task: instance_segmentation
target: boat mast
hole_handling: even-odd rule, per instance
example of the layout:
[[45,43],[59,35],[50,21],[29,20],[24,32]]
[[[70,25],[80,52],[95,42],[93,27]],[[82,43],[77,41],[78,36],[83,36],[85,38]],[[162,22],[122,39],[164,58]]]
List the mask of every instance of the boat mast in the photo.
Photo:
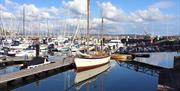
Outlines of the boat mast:
[[87,0],[87,50],[89,50],[89,43],[90,39],[88,38],[90,38],[89,31],[89,27],[90,29],[89,25],[90,21],[89,23],[90,10],[90,0]]
[[[79,32],[80,22],[80,20],[78,18],[76,30],[72,40],[72,44],[73,43],[77,36]],[[80,18],[81,20],[81,17]]]
[[23,8],[23,36],[25,37],[26,36],[25,31],[25,5]]
[[48,17],[46,20],[46,24],[47,28],[46,37],[49,37],[50,36],[49,32],[50,34],[49,28],[49,24]]
[[1,23],[0,30],[0,35],[3,36],[4,32],[4,30],[2,20],[2,11],[0,7],[0,25]]
[[104,36],[103,33],[104,27],[103,29],[104,25],[103,27],[104,22],[104,18],[102,14],[102,22],[101,20],[102,25],[101,36],[101,52],[103,49],[103,43],[104,45],[103,36]]
[[0,19],[1,27],[0,25],[1,35],[4,37],[6,37],[7,28],[5,28],[5,26],[3,22],[2,11],[1,7],[0,10]]
[[66,34],[65,30],[66,32],[66,19],[65,21],[63,33],[63,37],[65,38]]
[[40,37],[40,33],[41,27],[40,19],[37,15],[38,21],[38,37]]

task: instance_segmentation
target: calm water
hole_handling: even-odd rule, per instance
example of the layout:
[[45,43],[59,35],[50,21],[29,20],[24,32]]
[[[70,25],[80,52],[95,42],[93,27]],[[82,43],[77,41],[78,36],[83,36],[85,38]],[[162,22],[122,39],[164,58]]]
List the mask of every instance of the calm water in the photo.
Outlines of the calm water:
[[158,82],[158,76],[153,76],[138,72],[134,70],[119,66],[119,64],[114,61],[111,62],[111,67],[106,71],[97,76],[94,77],[89,81],[83,85],[78,87],[77,85],[74,85],[75,81],[76,73],[72,70],[67,71],[42,80],[37,83],[37,82],[32,83],[22,87],[20,87],[12,91],[15,91],[57,91],[62,91],[68,89],[66,90],[73,91],[79,90],[81,91],[85,91],[89,89],[89,90],[94,91],[102,91],[100,90],[109,91],[121,90],[124,91],[134,91],[132,90],[141,91],[156,91],[157,86]]
[[174,61],[174,56],[180,55],[180,53],[174,52],[163,52],[159,53],[150,53],[150,57],[148,58],[135,58],[135,60],[141,62],[146,63],[152,65],[159,66],[165,68],[173,68],[174,64],[174,63],[173,59]]
[[[14,91],[65,91],[63,90],[70,91],[118,91],[146,91],[156,91],[157,89],[158,82],[159,76],[159,71],[155,69],[148,66],[132,62],[119,62],[111,60],[110,64],[94,69],[86,71],[81,73],[77,73],[72,69],[49,76],[46,77],[41,80],[34,79],[33,78],[32,83],[27,84],[22,84],[16,87],[17,86],[7,86],[10,87],[6,89],[10,89]],[[170,53],[167,58],[171,58],[171,56],[178,55],[180,55],[176,53]],[[170,67],[170,66],[166,64],[166,65],[161,64],[158,60],[158,64],[156,62],[156,65],[163,65],[165,67]],[[159,57],[163,57],[161,61],[165,60],[173,61],[170,59],[164,59],[164,56],[156,56]],[[79,84],[75,84],[79,81],[82,81],[82,79],[87,79]],[[162,55],[161,53],[159,54],[158,53],[154,55]],[[158,58],[154,58],[154,62]],[[149,60],[154,57],[150,57],[152,58],[146,59]]]

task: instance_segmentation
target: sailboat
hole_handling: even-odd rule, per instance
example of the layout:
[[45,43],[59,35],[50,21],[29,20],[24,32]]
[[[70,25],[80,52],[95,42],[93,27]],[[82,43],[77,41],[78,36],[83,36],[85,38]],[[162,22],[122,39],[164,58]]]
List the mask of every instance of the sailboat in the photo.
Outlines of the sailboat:
[[[76,67],[78,72],[81,71],[83,71],[89,69],[98,67],[106,64],[109,63],[110,59],[110,55],[104,51],[102,50],[97,52],[96,52],[93,54],[87,53],[89,54],[84,54],[82,53],[76,57],[75,58],[74,60],[75,64]],[[89,47],[90,33],[89,35],[90,25],[89,27],[90,23],[89,25],[90,21],[89,23],[90,9],[90,0],[87,0],[87,51],[89,51]]]

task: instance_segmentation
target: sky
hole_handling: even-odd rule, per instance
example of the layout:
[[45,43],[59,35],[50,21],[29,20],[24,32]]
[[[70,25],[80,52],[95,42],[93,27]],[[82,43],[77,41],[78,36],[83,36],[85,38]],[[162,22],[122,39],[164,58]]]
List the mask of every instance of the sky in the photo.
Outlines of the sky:
[[[180,35],[180,0],[91,0],[91,33],[101,33],[101,17],[104,17],[104,28],[103,32],[109,34],[146,34],[146,33],[154,35]],[[72,32],[72,33],[76,31],[78,25],[81,32],[86,32],[86,0],[0,0],[0,14],[1,18],[0,22],[0,26],[8,30],[13,31],[22,31],[22,26],[23,8],[25,9],[26,21],[26,29],[28,32],[35,31],[47,32],[48,29],[55,33],[57,32],[61,33],[65,31]]]

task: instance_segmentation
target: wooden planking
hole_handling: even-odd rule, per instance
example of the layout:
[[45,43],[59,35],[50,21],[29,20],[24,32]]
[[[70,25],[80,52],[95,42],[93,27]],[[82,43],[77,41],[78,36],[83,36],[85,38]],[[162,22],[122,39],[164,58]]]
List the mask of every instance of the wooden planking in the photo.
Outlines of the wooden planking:
[[57,61],[54,63],[48,64],[34,68],[28,69],[26,69],[19,71],[7,74],[0,76],[0,83],[2,83],[14,80],[28,76],[43,72],[55,69],[69,65],[73,63],[73,60],[63,60],[65,61],[61,60],[63,61]]

